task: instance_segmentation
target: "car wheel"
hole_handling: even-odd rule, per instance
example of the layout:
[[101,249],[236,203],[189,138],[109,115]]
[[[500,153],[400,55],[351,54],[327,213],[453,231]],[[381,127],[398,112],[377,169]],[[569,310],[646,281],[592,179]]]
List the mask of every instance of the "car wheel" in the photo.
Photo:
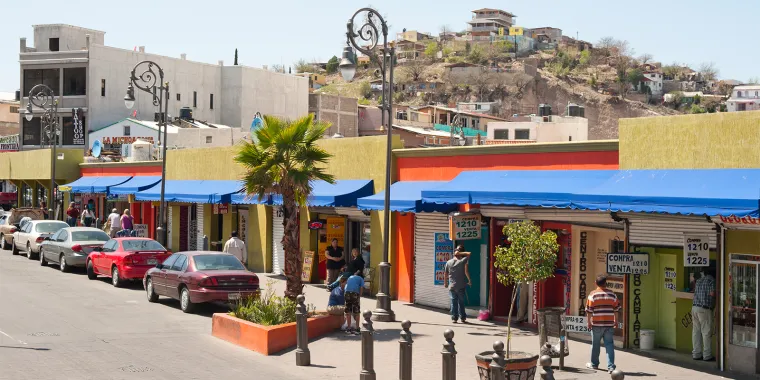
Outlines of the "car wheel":
[[48,263],[44,255],[43,249],[41,248],[40,247],[39,257],[41,266],[47,266],[48,264]]
[[15,239],[13,239],[11,245],[11,249],[12,255],[18,255],[20,251],[18,249],[15,242]]
[[61,254],[59,258],[59,264],[61,273],[62,272],[69,272],[70,268],[70,267],[66,262],[66,260],[65,255]]
[[37,257],[35,257],[33,252],[29,243],[27,243],[26,250],[26,255],[29,260],[33,260]]
[[93,280],[97,279],[97,275],[94,271],[94,269],[93,264],[91,260],[88,260],[87,263],[86,267],[87,275],[88,279]]
[[124,281],[120,280],[120,275],[117,266],[113,266],[111,276],[112,274],[112,285],[115,287],[119,287],[123,286]]
[[153,288],[152,280],[149,276],[149,278],[147,278],[145,287],[148,301],[151,302],[156,302],[159,298],[158,294],[156,294]]
[[0,234],[0,239],[2,242],[2,248],[3,250],[7,250],[11,248],[10,247],[8,243],[6,241],[4,234]]
[[183,286],[180,291],[180,302],[181,310],[185,313],[191,313],[194,309],[195,305],[191,302],[190,298],[189,291],[186,287]]

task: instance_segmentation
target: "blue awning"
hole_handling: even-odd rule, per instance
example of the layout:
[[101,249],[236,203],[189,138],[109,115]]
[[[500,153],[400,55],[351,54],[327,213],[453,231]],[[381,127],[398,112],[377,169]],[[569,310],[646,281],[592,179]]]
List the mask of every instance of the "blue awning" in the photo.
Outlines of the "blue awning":
[[[357,199],[374,194],[374,187],[373,180],[336,180],[334,184],[330,184],[324,181],[319,180],[312,183],[312,191],[311,195],[307,200],[308,206],[323,207],[353,207],[357,205]],[[281,195],[272,195],[272,203],[278,205],[282,205],[282,199]]]
[[160,182],[161,178],[160,176],[136,176],[125,182],[119,185],[108,188],[110,194],[122,195],[135,194],[140,191],[145,190],[151,187]]
[[[242,185],[239,181],[227,180],[166,180],[164,199],[167,202],[208,203],[230,203],[232,195],[240,192]],[[153,186],[136,193],[135,198],[140,201],[156,201],[160,200],[161,185],[160,181]]]
[[571,201],[574,194],[599,185],[613,176],[618,171],[612,170],[517,170],[513,171],[469,171],[463,172],[447,183],[436,188],[422,191],[422,202],[442,204],[481,204],[538,207],[551,207],[568,208],[572,207]]
[[250,205],[255,204],[272,204],[272,197],[268,196],[264,197],[261,201],[258,200],[258,196],[254,195],[249,197],[246,195],[244,191],[233,194],[231,194],[229,203],[234,204],[246,204]]
[[130,176],[85,176],[87,177],[82,177],[71,183],[58,186],[60,191],[67,191],[73,193],[108,193],[109,188],[125,183],[133,177]]
[[[422,200],[422,191],[434,189],[445,184],[445,181],[400,181],[391,185],[390,200],[390,210],[400,212],[442,212],[446,213],[454,210],[458,206],[430,203],[424,203]],[[359,198],[357,202],[358,208],[364,210],[384,210],[385,191],[379,193],[367,197]]]
[[627,170],[619,171],[609,180],[574,197],[574,204],[579,208],[591,210],[662,213],[690,215],[726,216],[735,215],[740,217],[758,213],[760,198],[760,169],[669,169],[667,170]]

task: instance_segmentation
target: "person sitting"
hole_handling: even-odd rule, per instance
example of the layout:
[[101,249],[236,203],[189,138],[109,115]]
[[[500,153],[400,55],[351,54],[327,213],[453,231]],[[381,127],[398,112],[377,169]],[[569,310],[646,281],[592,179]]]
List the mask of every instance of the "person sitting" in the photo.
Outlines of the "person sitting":
[[366,264],[363,258],[359,253],[358,248],[353,248],[351,252],[352,258],[350,262],[344,271],[339,277],[336,281],[328,285],[327,290],[331,291],[337,287],[342,279],[346,279],[353,275],[363,276],[363,271],[366,265]]
[[[336,287],[331,293],[329,299],[327,309],[328,314],[341,316],[344,312],[345,296],[345,287],[347,280],[346,278],[341,278],[340,282],[340,286]],[[344,324],[341,330],[345,330],[348,325]]]

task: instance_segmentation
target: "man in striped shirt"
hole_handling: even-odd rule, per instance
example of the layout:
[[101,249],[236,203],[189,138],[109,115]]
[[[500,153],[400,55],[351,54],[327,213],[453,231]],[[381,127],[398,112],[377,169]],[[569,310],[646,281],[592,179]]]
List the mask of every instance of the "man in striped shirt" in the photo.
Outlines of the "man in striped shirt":
[[588,295],[586,302],[586,314],[588,327],[591,332],[592,343],[591,362],[587,364],[587,368],[597,370],[599,366],[600,345],[600,341],[603,340],[607,356],[608,370],[610,373],[615,369],[614,358],[614,330],[618,323],[617,313],[621,310],[620,304],[614,292],[606,288],[607,280],[606,275],[602,274],[596,278],[597,288]]

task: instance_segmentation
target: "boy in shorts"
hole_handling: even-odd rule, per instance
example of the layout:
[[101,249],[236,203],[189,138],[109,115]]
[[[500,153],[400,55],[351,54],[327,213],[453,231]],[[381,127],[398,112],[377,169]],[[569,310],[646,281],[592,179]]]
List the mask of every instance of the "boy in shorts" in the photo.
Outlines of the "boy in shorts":
[[[345,289],[345,305],[344,314],[348,332],[359,332],[359,316],[361,312],[360,302],[364,284],[364,277],[355,274],[350,276],[346,282]],[[356,324],[356,328],[352,328],[351,316],[352,316]]]

